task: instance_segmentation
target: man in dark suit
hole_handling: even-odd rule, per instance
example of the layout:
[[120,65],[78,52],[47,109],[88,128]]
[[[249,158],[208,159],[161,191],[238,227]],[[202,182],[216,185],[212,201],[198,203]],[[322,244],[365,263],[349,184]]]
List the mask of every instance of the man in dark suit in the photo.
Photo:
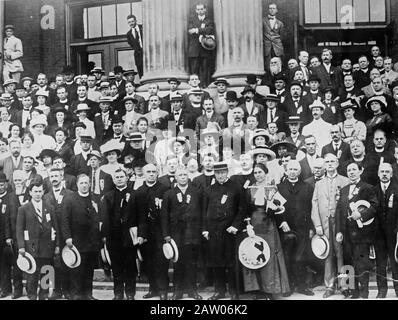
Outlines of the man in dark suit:
[[376,230],[375,239],[376,266],[377,268],[377,281],[378,291],[377,298],[385,298],[388,290],[386,268],[387,270],[387,261],[389,257],[392,272],[392,276],[394,280],[393,284],[397,297],[398,295],[398,265],[395,259],[395,246],[397,241],[398,221],[396,212],[398,205],[398,186],[397,182],[393,180],[393,169],[391,165],[387,163],[384,163],[379,166],[378,174],[380,182],[373,188],[378,201],[378,205],[376,210],[375,225]]
[[[30,184],[29,191],[32,200],[18,209],[18,214],[17,219],[16,230],[19,252],[23,257],[26,252],[32,255],[36,262],[36,271],[32,274],[27,274],[27,293],[30,300],[37,300],[38,280],[42,278],[41,268],[46,265],[53,265],[53,260],[55,256],[60,254],[60,240],[58,236],[58,225],[54,207],[43,200],[44,189],[41,181],[38,180]],[[48,296],[48,289],[40,287],[39,296],[39,300],[45,300]]]
[[221,115],[215,112],[214,107],[214,102],[212,98],[209,98],[204,100],[203,108],[205,112],[206,113],[196,119],[195,131],[198,138],[200,137],[201,130],[203,130],[207,128],[209,124],[210,123],[214,123],[218,131],[219,130],[226,128],[225,127],[224,117]]
[[[370,246],[374,241],[375,223],[370,221],[375,215],[378,204],[377,198],[372,186],[362,181],[361,176],[363,169],[357,162],[351,162],[347,167],[347,175],[350,180],[350,184],[341,189],[339,201],[338,201],[335,214],[336,220],[336,242],[343,243],[344,255],[345,258],[344,265],[353,265],[355,272],[355,288],[352,293],[351,299],[357,299],[360,297],[364,299],[368,298],[369,291],[368,287],[369,283],[369,273],[371,270],[371,263],[369,258]],[[355,202],[359,200],[364,200],[370,203],[370,207],[360,212],[355,208]]]
[[244,100],[241,104],[237,105],[242,108],[244,112],[244,121],[246,121],[247,117],[250,115],[256,115],[258,118],[258,128],[265,128],[266,123],[264,117],[264,106],[261,104],[257,103],[254,101],[254,97],[256,93],[255,89],[250,86],[245,86],[245,87],[241,93],[242,96]]
[[[162,251],[162,246],[164,242],[161,226],[161,211],[164,194],[167,190],[167,187],[158,182],[158,170],[156,166],[152,164],[148,164],[143,168],[145,179],[144,183],[136,192],[132,206],[134,211],[136,209],[139,215],[138,236],[138,241],[142,248],[144,263],[144,272],[148,278],[149,286],[149,292],[143,296],[144,300],[160,295],[160,300],[167,300],[168,278],[168,268],[169,262],[165,257]],[[144,245],[145,238],[147,240]]]
[[111,117],[110,108],[112,100],[112,98],[110,97],[101,97],[99,103],[100,103],[101,113],[95,116],[94,119],[94,124],[96,135],[96,140],[101,144],[112,136]]
[[[50,169],[50,170],[48,179],[52,188],[43,196],[43,200],[47,202],[53,206],[55,210],[55,214],[57,221],[58,226],[61,226],[62,222],[61,218],[62,214],[63,206],[65,197],[71,196],[73,193],[72,191],[67,189],[62,183],[62,170],[54,167]],[[54,261],[55,277],[54,292],[50,298],[51,300],[60,299],[63,295],[66,299],[70,299],[70,269],[68,268],[60,257]],[[61,232],[57,234],[60,244],[63,245],[64,241],[63,237]]]
[[187,110],[182,108],[183,102],[183,97],[177,93],[170,98],[171,111],[170,112],[166,119],[169,127],[174,128],[175,125],[176,136],[185,129],[189,129],[193,130],[195,129],[196,119],[194,119],[194,115]]
[[177,183],[175,177],[176,170],[178,166],[178,160],[176,156],[171,154],[167,156],[166,161],[166,169],[167,173],[158,179],[159,183],[160,183],[169,189],[173,189]]
[[64,202],[62,217],[62,235],[65,240],[66,245],[71,249],[74,245],[79,252],[81,257],[81,262],[78,267],[71,269],[71,280],[70,289],[71,299],[76,300],[96,300],[92,295],[93,286],[92,286],[94,270],[100,245],[100,238],[98,206],[93,203],[90,194],[90,181],[88,175],[82,174],[77,177],[77,185],[78,191],[65,199]]
[[[115,83],[118,89],[118,92],[119,96],[123,96],[125,92],[125,88],[126,80],[123,79],[123,74],[124,72],[123,67],[119,66],[115,66],[114,69],[115,79],[114,83]],[[130,33],[131,32],[128,32],[128,37]],[[131,45],[130,42],[129,44]]]
[[309,123],[312,119],[308,119],[309,112],[306,108],[306,104],[304,103],[303,94],[303,88],[301,84],[297,81],[293,81],[290,85],[290,90],[289,88],[290,93],[285,100],[283,104],[289,117],[292,116],[300,116],[302,122]]
[[266,104],[265,113],[264,111],[265,116],[264,118],[267,125],[270,123],[276,123],[278,128],[279,132],[287,132],[286,122],[288,117],[287,118],[287,114],[279,109],[279,104],[280,100],[278,96],[274,94],[268,94],[265,99]]
[[166,80],[168,82],[170,86],[170,90],[168,94],[165,96],[163,98],[165,109],[165,111],[169,112],[169,113],[174,110],[172,109],[171,104],[171,98],[177,95],[180,95],[177,91],[178,86],[181,84],[180,79],[179,81],[176,77],[172,77]]
[[205,87],[211,83],[211,74],[212,64],[210,60],[214,57],[213,51],[204,49],[199,41],[202,37],[215,34],[214,23],[206,14],[207,12],[207,8],[205,4],[201,3],[196,3],[196,14],[191,16],[188,25],[188,31],[189,35],[188,44],[189,72],[198,74],[201,80],[202,85]]
[[339,87],[342,82],[342,74],[340,69],[331,65],[331,61],[333,57],[331,50],[326,48],[322,50],[321,60],[322,58],[322,64],[319,66],[314,68],[314,73],[318,76],[321,81],[321,85],[320,87],[322,91],[325,87],[331,86],[337,93]]
[[92,137],[86,133],[82,133],[84,134],[80,136],[80,142],[82,150],[82,152],[72,157],[70,161],[70,170],[72,175],[77,176],[82,173],[87,174],[90,172],[89,167],[87,163],[88,159],[88,154],[90,153],[92,146]]
[[371,69],[369,66],[369,61],[367,56],[363,55],[358,59],[359,67],[360,65],[360,70],[354,72],[353,74],[355,82],[358,88],[362,89],[363,88],[367,86],[371,83],[370,73]]
[[137,26],[137,20],[135,16],[130,14],[127,18],[128,26],[129,24],[130,29],[127,33],[127,41],[131,47],[134,51],[134,57],[137,68],[140,78],[142,78],[143,74],[143,35],[142,26]]
[[265,65],[268,66],[270,65],[270,59],[275,56],[278,57],[284,57],[284,47],[282,41],[283,34],[284,30],[284,24],[275,17],[278,12],[277,6],[275,3],[271,3],[268,8],[268,15],[263,18],[264,56]]
[[175,171],[175,178],[178,184],[165,193],[161,216],[162,229],[164,240],[169,243],[172,238],[175,242],[179,251],[179,256],[178,260],[174,265],[174,293],[170,300],[177,300],[182,299],[185,290],[188,292],[188,296],[197,300],[202,300],[202,297],[197,293],[196,284],[196,273],[198,257],[198,251],[201,238],[202,208],[202,195],[200,191],[193,186],[188,184],[189,181],[187,169],[180,167]]
[[[66,168],[65,160],[59,155],[55,155],[53,162],[53,167],[60,171],[61,177],[61,181],[62,187],[68,190],[75,191],[77,191],[76,181],[76,177],[72,175],[65,173],[65,166]],[[45,193],[50,192],[52,191],[53,187],[50,177],[46,177],[44,180],[44,187]]]
[[127,184],[128,179],[125,171],[118,169],[113,176],[113,181],[115,185],[115,189],[105,194],[101,203],[101,209],[103,225],[102,224],[101,233],[103,240],[107,245],[111,259],[114,285],[114,300],[123,300],[125,293],[127,300],[134,300],[136,288],[136,276],[137,272],[135,260],[136,254],[136,250],[133,244],[131,235],[132,229],[138,225],[138,215],[136,211],[132,210],[131,203],[132,190]]
[[214,164],[215,177],[216,182],[204,191],[203,210],[203,219],[202,234],[208,241],[207,254],[207,266],[214,269],[215,287],[215,292],[208,300],[218,300],[224,298],[227,290],[226,285],[228,279],[229,292],[232,300],[236,298],[236,282],[234,276],[236,267],[234,257],[235,253],[234,248],[234,235],[242,228],[245,209],[245,201],[244,194],[241,190],[238,184],[228,179],[228,165],[224,161]]
[[204,155],[202,160],[201,163],[203,168],[202,173],[202,174],[198,176],[193,179],[192,184],[203,192],[211,185],[215,183],[215,179],[214,175],[213,166],[216,160],[214,155]]
[[304,146],[306,150],[306,154],[304,158],[299,162],[301,167],[300,179],[303,180],[303,181],[312,176],[313,172],[312,171],[315,159],[318,158],[316,151],[317,146],[315,137],[311,135],[304,138]]
[[280,232],[286,265],[289,275],[289,282],[292,288],[297,287],[297,292],[309,296],[315,295],[309,287],[308,275],[306,269],[309,262],[308,260],[310,247],[310,230],[312,230],[311,211],[313,188],[308,184],[299,178],[300,172],[300,165],[298,161],[291,159],[287,165],[287,178],[277,186],[280,193],[287,201],[285,205],[285,211],[278,227],[283,231]]
[[340,126],[336,125],[333,125],[330,130],[332,141],[331,143],[326,145],[322,148],[321,155],[323,158],[326,154],[330,153],[334,154],[338,158],[340,163],[342,163],[350,159],[350,146],[342,140],[342,135]]

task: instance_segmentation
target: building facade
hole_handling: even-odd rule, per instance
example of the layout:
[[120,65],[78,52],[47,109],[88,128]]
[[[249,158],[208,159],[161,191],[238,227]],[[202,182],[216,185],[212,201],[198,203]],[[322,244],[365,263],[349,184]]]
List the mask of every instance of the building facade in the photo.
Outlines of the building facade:
[[[12,24],[16,26],[15,33],[24,43],[24,56],[22,60],[25,70],[24,75],[34,75],[40,72],[55,76],[67,64],[73,65],[78,73],[87,73],[87,62],[92,61],[109,72],[116,65],[120,65],[126,69],[134,68],[134,58],[126,39],[128,28],[126,18],[130,13],[135,14],[139,24],[143,26],[144,38],[144,84],[154,80],[163,83],[171,74],[183,80],[187,80],[187,28],[189,16],[198,0],[144,0],[140,1],[124,0],[21,0],[3,1],[4,24]],[[379,45],[383,53],[398,59],[398,34],[397,30],[398,8],[398,1],[390,0],[276,0],[279,10],[278,17],[286,26],[283,39],[287,58],[296,57],[299,51],[304,49],[313,54],[319,54],[324,47],[330,48],[334,53],[336,64],[343,57],[357,58],[361,54],[369,54],[371,45]],[[267,14],[267,6],[272,1],[258,0],[205,0],[208,6],[208,11],[215,20],[217,43],[216,70],[214,76],[225,76],[234,83],[241,84],[246,73],[260,74],[264,73],[262,29],[262,17]]]

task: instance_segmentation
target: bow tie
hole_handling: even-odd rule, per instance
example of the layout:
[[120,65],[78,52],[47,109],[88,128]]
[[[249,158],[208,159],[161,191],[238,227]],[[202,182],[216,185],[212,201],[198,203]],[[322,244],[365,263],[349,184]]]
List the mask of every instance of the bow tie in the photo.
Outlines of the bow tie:
[[60,189],[56,189],[58,190],[54,190],[54,192],[60,192],[62,190]]
[[175,115],[179,115],[181,113],[179,111],[175,111],[174,113]]
[[270,20],[274,20],[277,18],[274,16],[270,16],[269,14],[268,19]]
[[114,136],[114,139],[120,139],[122,137],[120,136]]

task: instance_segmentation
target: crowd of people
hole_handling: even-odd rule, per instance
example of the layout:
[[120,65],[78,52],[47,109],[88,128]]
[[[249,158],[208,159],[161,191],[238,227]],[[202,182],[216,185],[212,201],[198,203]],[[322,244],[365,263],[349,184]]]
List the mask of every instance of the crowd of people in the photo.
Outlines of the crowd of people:
[[[190,298],[202,300],[197,286],[214,286],[213,300],[227,298],[236,299],[241,292],[252,292],[255,299],[272,299],[296,292],[310,296],[315,285],[325,284],[324,299],[338,293],[351,298],[369,298],[369,274],[376,268],[379,299],[387,296],[387,270],[391,268],[395,291],[398,297],[397,241],[398,161],[398,79],[391,57],[383,57],[378,47],[373,47],[370,58],[363,54],[356,62],[344,58],[340,66],[332,66],[333,52],[325,48],[318,57],[302,50],[297,59],[289,59],[285,69],[282,57],[272,57],[263,77],[248,73],[244,90],[232,90],[226,78],[214,78],[214,90],[202,88],[198,73],[189,75],[190,90],[179,92],[180,80],[171,76],[168,80],[170,92],[160,92],[157,83],[150,83],[144,97],[136,93],[135,71],[116,66],[108,75],[99,67],[94,67],[88,75],[75,75],[73,66],[67,66],[49,82],[46,74],[5,80],[0,98],[0,235],[0,297],[20,298],[23,294],[22,278],[27,277],[26,291],[29,299],[93,299],[93,275],[95,267],[112,271],[115,300],[134,300],[137,276],[142,273],[149,283],[149,291],[143,298],[181,299],[186,292]],[[238,245],[244,238],[258,236],[267,241],[270,251],[267,263],[260,269],[251,269],[240,264],[237,259]],[[53,266],[55,272],[53,292],[39,284],[45,266]],[[341,287],[341,274],[354,279],[353,287]],[[169,266],[173,266],[173,294],[169,295]],[[347,275],[341,270],[348,265],[354,266],[355,275]],[[321,239],[326,243],[323,253],[313,244]],[[268,87],[270,94],[262,95],[259,86]],[[21,268],[22,258],[29,262],[29,267]],[[77,260],[70,264],[71,252]]]

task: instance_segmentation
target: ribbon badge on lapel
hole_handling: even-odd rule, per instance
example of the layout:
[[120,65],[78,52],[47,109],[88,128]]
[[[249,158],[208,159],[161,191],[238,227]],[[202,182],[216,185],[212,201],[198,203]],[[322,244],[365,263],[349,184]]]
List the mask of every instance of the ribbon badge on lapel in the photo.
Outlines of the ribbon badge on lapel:
[[189,204],[191,200],[191,195],[188,194],[186,199],[186,203]]
[[243,188],[246,189],[249,187],[250,181],[251,180],[246,180],[245,184],[244,184]]
[[228,196],[227,195],[223,195],[221,200],[221,204],[225,204],[228,198]]
[[100,181],[100,188],[102,192],[104,189],[104,179],[100,179],[99,183]]
[[215,184],[215,180],[216,179],[212,178],[211,183],[211,185],[214,185]]
[[157,198],[155,198],[155,207],[156,205],[157,209],[161,209],[162,205],[162,201],[164,200]]
[[130,198],[130,193],[126,193],[126,202],[128,202]]
[[6,204],[2,204],[2,214],[5,214],[7,205]]
[[0,205],[2,202],[2,198],[0,198]]
[[389,209],[393,208],[394,194],[391,194],[388,202],[388,208],[391,208]]
[[95,203],[92,199],[91,203],[92,201],[92,205],[93,207],[97,214],[98,212],[98,207],[97,203]]
[[177,198],[180,204],[181,203],[182,203],[183,200],[182,195],[183,194],[179,193],[177,194]]

